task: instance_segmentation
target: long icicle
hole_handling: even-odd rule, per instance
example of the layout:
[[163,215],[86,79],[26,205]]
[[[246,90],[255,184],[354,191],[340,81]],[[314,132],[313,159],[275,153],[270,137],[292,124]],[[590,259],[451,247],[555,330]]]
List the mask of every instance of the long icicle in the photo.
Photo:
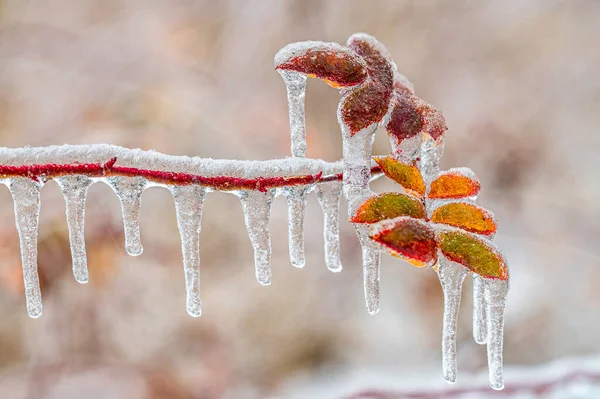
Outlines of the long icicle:
[[324,217],[324,243],[325,261],[329,270],[333,272],[340,272],[342,268],[340,257],[339,219],[339,207],[342,188],[341,182],[336,181],[316,185],[316,196],[323,211]]
[[282,70],[278,70],[284,81],[286,87],[288,104],[290,128],[291,140],[291,152],[293,157],[305,157],[307,148],[306,139],[305,114],[305,94],[307,83],[307,76],[298,72]]
[[111,187],[115,192],[119,198],[121,203],[123,221],[124,223],[125,247],[128,254],[133,256],[137,256],[141,255],[143,251],[143,247],[141,243],[139,221],[139,214],[141,203],[141,197],[148,181],[140,177],[111,177],[108,180]]
[[88,272],[84,230],[85,208],[86,198],[88,189],[92,182],[87,176],[79,175],[73,176],[66,176],[55,179],[62,191],[66,205],[66,215],[70,241],[70,246],[72,258],[72,268],[75,279],[80,283],[87,283],[89,279],[89,272]]
[[[349,128],[342,123],[343,153],[344,164],[343,175],[343,191],[348,203],[349,216],[352,216],[363,202],[374,193],[369,189],[371,161],[371,152],[377,125],[374,124],[353,135],[350,134]],[[362,254],[364,287],[367,310],[371,314],[375,314],[379,311],[380,283],[380,250],[368,235],[368,227],[355,223],[355,229],[361,245]]]
[[181,239],[186,289],[186,307],[188,314],[194,317],[199,317],[201,313],[200,280],[200,236],[203,204],[206,194],[206,188],[194,185],[188,186],[171,187],[171,192],[174,198],[176,213],[176,217]]
[[8,181],[10,191],[12,195],[14,203],[15,217],[16,226],[19,236],[22,261],[22,266],[27,310],[30,317],[37,318],[41,316],[43,307],[38,273],[37,256],[38,231],[40,204],[40,190],[42,186],[41,182],[26,178],[15,178]]
[[487,349],[490,386],[496,390],[504,389],[503,366],[503,343],[504,315],[506,302],[506,298],[508,291],[508,281],[496,279],[497,280],[485,279],[485,296],[487,319]]
[[271,270],[270,266],[271,254],[271,245],[269,229],[269,223],[271,210],[271,206],[274,194],[272,190],[266,192],[250,191],[244,191],[240,193],[240,197],[243,210],[246,228],[254,250],[255,270],[256,277],[258,282],[263,285],[269,285],[271,282]]
[[483,278],[477,274],[473,274],[473,336],[476,343],[483,345],[487,343],[487,329],[486,306],[484,293],[485,291],[485,283]]
[[307,197],[313,187],[309,186],[301,186],[299,187],[289,187],[284,190],[284,194],[286,198],[288,207],[288,232],[290,260],[292,265],[296,267],[301,268],[305,266],[304,230],[304,225],[305,213],[307,202]]
[[451,383],[456,382],[457,374],[457,351],[456,347],[457,331],[457,323],[463,282],[469,270],[460,265],[445,258],[440,251],[439,256],[439,262],[438,275],[442,286],[444,297],[444,311],[443,326],[442,349],[442,365],[444,378]]

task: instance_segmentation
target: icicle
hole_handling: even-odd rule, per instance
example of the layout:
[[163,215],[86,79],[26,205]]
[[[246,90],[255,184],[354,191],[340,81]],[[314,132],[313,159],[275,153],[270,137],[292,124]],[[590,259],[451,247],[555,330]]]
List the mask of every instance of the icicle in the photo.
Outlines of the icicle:
[[421,154],[421,158],[419,168],[421,171],[424,179],[428,184],[436,177],[440,170],[439,164],[444,148],[443,138],[439,138],[437,142],[430,137],[427,137],[422,145]]
[[206,188],[198,186],[174,186],[171,190],[175,203],[177,222],[181,238],[186,290],[186,307],[189,314],[194,317],[199,317],[201,313],[200,282],[200,257],[199,244],[202,215],[202,209],[203,203],[206,193]]
[[487,330],[486,309],[484,293],[485,289],[485,283],[482,277],[476,274],[473,274],[473,336],[476,343],[481,344],[486,344],[487,340]]
[[289,187],[284,190],[284,194],[287,200],[288,210],[288,224],[289,246],[290,259],[293,266],[300,268],[305,267],[304,232],[304,226],[305,212],[307,201],[307,197],[312,187],[310,186],[298,186],[296,187]]
[[139,212],[141,204],[141,196],[147,184],[146,180],[140,177],[112,177],[107,180],[121,201],[122,213],[124,224],[125,244],[126,250],[129,255],[136,256],[141,255],[143,251],[143,247],[141,243],[139,223]]
[[307,82],[307,76],[298,72],[282,70],[278,70],[282,77],[286,85],[289,113],[291,141],[291,152],[294,157],[304,157],[306,153],[306,138],[305,115],[305,93]]
[[65,198],[67,223],[69,232],[71,254],[72,256],[72,268],[75,279],[80,283],[87,283],[89,279],[85,242],[84,229],[84,220],[87,191],[92,182],[87,176],[79,175],[73,176],[65,176],[55,179],[59,185]]
[[468,269],[460,265],[445,258],[440,251],[438,274],[442,287],[444,295],[444,312],[443,327],[442,350],[442,362],[444,378],[450,383],[455,383],[457,376],[457,352],[456,348],[457,330],[457,321],[461,298],[462,285],[465,277],[468,273]]
[[41,182],[26,178],[15,178],[8,180],[8,185],[14,201],[15,219],[17,229],[19,234],[22,262],[23,275],[27,309],[29,316],[36,319],[42,315],[42,300],[37,267],[37,251],[38,231],[40,204],[40,190],[42,186]]
[[256,277],[258,282],[263,285],[269,285],[271,282],[271,271],[270,267],[271,251],[271,246],[269,230],[269,223],[271,208],[274,193],[270,190],[266,192],[252,191],[245,191],[241,192],[240,197],[244,213],[246,227],[254,250],[255,268]]
[[[369,188],[369,183],[371,176],[371,153],[375,130],[378,125],[374,124],[351,136],[348,127],[341,123],[342,128],[344,165],[343,174],[343,191],[349,205],[349,215],[353,215],[360,205],[374,193]],[[368,236],[368,227],[356,224],[355,228],[361,244],[362,253],[364,286],[367,309],[370,314],[376,314],[379,310],[380,255],[380,250]]]
[[508,292],[508,281],[496,279],[485,279],[485,298],[487,322],[487,348],[490,386],[496,390],[500,390],[504,388],[503,368],[503,342],[504,314],[506,301],[506,297]]
[[340,272],[342,268],[340,257],[339,222],[339,207],[342,185],[340,180],[316,185],[316,195],[324,214],[324,231],[325,261],[328,269],[333,272]]

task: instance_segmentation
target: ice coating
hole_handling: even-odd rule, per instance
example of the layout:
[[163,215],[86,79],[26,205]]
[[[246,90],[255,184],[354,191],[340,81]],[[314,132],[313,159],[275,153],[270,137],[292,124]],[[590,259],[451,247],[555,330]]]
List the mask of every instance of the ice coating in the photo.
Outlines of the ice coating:
[[241,192],[240,197],[243,210],[246,228],[254,250],[255,271],[257,281],[263,285],[269,285],[271,282],[271,270],[270,266],[271,254],[271,245],[269,229],[269,224],[272,200],[274,195],[273,191],[270,190],[266,192],[248,191]]
[[324,243],[325,261],[329,270],[333,272],[340,272],[342,268],[340,257],[339,220],[339,207],[342,188],[342,183],[338,181],[334,181],[315,186],[316,196],[323,211],[324,217]]
[[75,279],[80,283],[87,283],[89,279],[89,274],[87,264],[87,260],[84,231],[85,207],[88,188],[92,184],[92,180],[86,176],[80,175],[64,176],[56,179],[64,196],[66,205],[66,215],[70,241],[70,246],[72,258],[72,268]]
[[200,236],[203,204],[206,193],[206,189],[198,186],[182,186],[171,188],[171,192],[174,199],[176,212],[177,223],[181,239],[186,291],[186,307],[188,314],[194,317],[199,317],[201,313],[200,280]]
[[37,256],[38,229],[40,206],[40,190],[42,186],[41,182],[26,178],[14,178],[7,181],[14,203],[15,217],[16,227],[19,235],[22,263],[23,276],[27,310],[29,316],[36,319],[42,315],[42,300],[38,273]]
[[443,138],[437,141],[432,139],[431,137],[427,137],[424,141],[421,150],[420,169],[423,177],[426,183],[430,184],[433,179],[437,176],[440,171],[440,167],[439,165],[441,157],[443,153]]
[[112,177],[108,179],[109,184],[119,198],[121,203],[122,213],[124,225],[125,243],[125,247],[128,254],[133,256],[137,256],[141,255],[143,251],[143,247],[141,243],[139,221],[139,212],[141,204],[141,198],[143,191],[147,185],[147,181],[139,177],[128,178],[120,177]]
[[483,345],[487,343],[487,327],[486,306],[484,293],[485,291],[485,282],[483,278],[476,274],[473,274],[473,336],[476,343]]
[[489,375],[490,386],[496,390],[500,390],[504,388],[503,366],[503,343],[504,315],[507,295],[509,286],[508,281],[497,279],[485,279],[485,299],[487,322],[487,348]]
[[290,260],[293,266],[301,268],[305,266],[304,231],[304,225],[305,213],[307,202],[307,197],[313,187],[310,186],[301,186],[297,187],[289,187],[284,190],[284,194],[287,200],[288,210],[288,233]]
[[305,94],[307,83],[307,75],[298,72],[283,70],[278,70],[284,81],[286,88],[289,113],[289,117],[291,141],[291,152],[294,157],[304,157],[306,153],[306,138],[305,115]]
[[[374,193],[369,189],[371,161],[371,152],[377,123],[372,125],[353,135],[351,133],[350,128],[341,123],[342,128],[344,168],[343,173],[343,191],[348,203],[349,218],[355,213],[363,202]],[[355,228],[361,245],[365,296],[367,309],[370,314],[375,314],[379,311],[380,269],[380,249],[369,237],[369,229],[367,225],[355,224]]]
[[438,275],[442,286],[444,297],[444,311],[442,341],[442,365],[444,378],[450,383],[456,382],[457,374],[457,352],[456,348],[457,330],[457,322],[460,305],[463,281],[468,273],[468,269],[460,265],[445,258],[440,251],[438,254]]

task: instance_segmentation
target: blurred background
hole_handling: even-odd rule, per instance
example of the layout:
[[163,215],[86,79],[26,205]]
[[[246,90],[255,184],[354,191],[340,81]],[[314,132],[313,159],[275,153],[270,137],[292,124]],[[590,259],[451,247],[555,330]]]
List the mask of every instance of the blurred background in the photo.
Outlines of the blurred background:
[[[82,286],[73,280],[63,198],[56,183],[49,183],[42,192],[39,262],[45,314],[37,320],[27,318],[11,197],[7,189],[0,189],[0,398],[212,399],[217,398],[418,398],[459,397],[460,390],[477,389],[468,398],[509,397],[597,398],[600,375],[600,224],[600,158],[596,152],[600,144],[600,1],[507,0],[476,1],[243,0],[0,0],[0,145],[6,146],[107,143],[180,155],[263,160],[289,155],[289,128],[284,84],[273,68],[273,55],[287,43],[311,39],[344,43],[351,33],[363,31],[374,35],[388,47],[401,71],[414,83],[417,95],[444,111],[449,127],[442,167],[466,166],[476,170],[483,185],[479,203],[494,211],[500,222],[497,240],[511,264],[512,289],[508,300],[505,335],[506,393],[493,394],[487,386],[486,350],[472,340],[470,278],[466,284],[459,324],[459,382],[449,387],[441,376],[442,293],[436,274],[388,257],[382,258],[381,313],[371,316],[365,311],[359,248],[351,224],[341,221],[342,273],[332,274],[323,263],[322,214],[314,196],[310,196],[306,224],[307,267],[298,270],[288,263],[286,201],[277,199],[272,209],[273,285],[264,287],[255,282],[252,251],[237,197],[210,193],[205,202],[201,241],[203,314],[198,320],[186,315],[183,268],[173,202],[167,190],[151,189],[145,192],[140,216],[145,253],[136,258],[125,255],[119,202],[107,185],[92,185],[87,199],[86,230],[90,283]],[[332,161],[341,158],[341,139],[336,118],[338,93],[319,81],[310,80],[307,95],[308,156]],[[388,137],[382,131],[377,135],[374,154],[389,153]],[[383,179],[373,184],[376,192],[395,188]]]

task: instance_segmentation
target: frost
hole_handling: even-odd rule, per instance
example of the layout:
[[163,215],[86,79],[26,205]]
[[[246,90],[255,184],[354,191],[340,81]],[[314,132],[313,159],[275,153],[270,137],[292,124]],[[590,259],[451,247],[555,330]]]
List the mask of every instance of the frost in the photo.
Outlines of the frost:
[[87,258],[85,245],[84,226],[85,206],[87,193],[88,189],[92,182],[87,176],[79,175],[73,176],[66,176],[56,179],[62,191],[66,204],[66,214],[69,233],[73,273],[76,280],[81,283],[87,283],[89,279],[89,275],[87,265]]
[[177,223],[181,239],[186,291],[186,307],[188,314],[194,317],[199,317],[201,313],[200,282],[200,236],[203,204],[206,193],[206,188],[197,186],[182,186],[171,188],[175,204]]
[[257,280],[260,284],[265,285],[271,284],[271,270],[270,266],[271,254],[271,245],[269,229],[269,224],[272,200],[274,195],[272,191],[263,192],[249,191],[244,191],[240,195],[243,210],[246,228],[251,242],[254,249],[255,271]]
[[37,252],[38,229],[40,206],[40,190],[42,186],[41,182],[30,179],[22,178],[15,178],[8,181],[8,185],[13,198],[14,204],[16,228],[19,234],[22,262],[23,275],[27,309],[29,316],[33,318],[41,317],[42,312],[42,300],[38,273]]

